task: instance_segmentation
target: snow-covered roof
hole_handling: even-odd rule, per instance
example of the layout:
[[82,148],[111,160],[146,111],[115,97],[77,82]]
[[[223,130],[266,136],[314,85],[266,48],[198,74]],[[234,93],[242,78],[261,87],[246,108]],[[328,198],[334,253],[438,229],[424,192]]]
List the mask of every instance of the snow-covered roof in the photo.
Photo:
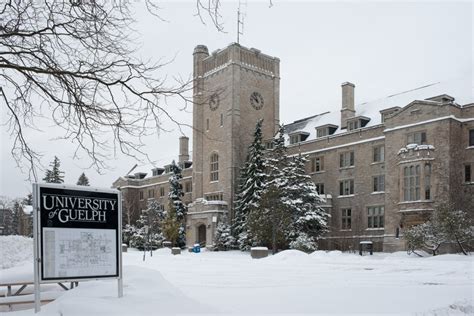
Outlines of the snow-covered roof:
[[[355,116],[360,117],[365,117],[371,119],[365,127],[369,127],[381,124],[381,116],[380,111],[398,107],[402,108],[407,105],[416,100],[426,100],[431,99],[436,96],[447,95],[455,98],[455,103],[459,105],[469,104],[474,102],[474,82],[469,77],[464,77],[460,79],[442,82],[431,83],[417,88],[393,94],[386,97],[358,104],[355,105]],[[333,124],[339,126],[335,133],[336,134],[344,132],[347,130],[341,130],[340,125],[341,114],[340,105],[329,107],[336,110],[326,112],[301,119],[289,124],[285,125],[285,131],[287,135],[298,133],[309,133],[308,141],[316,138],[316,128],[329,124]],[[289,141],[289,136],[286,140]]]

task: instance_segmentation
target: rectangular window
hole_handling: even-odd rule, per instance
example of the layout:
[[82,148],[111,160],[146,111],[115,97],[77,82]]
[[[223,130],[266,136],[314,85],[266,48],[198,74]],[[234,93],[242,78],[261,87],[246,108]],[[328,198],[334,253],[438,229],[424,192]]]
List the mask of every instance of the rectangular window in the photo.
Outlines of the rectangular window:
[[384,206],[370,206],[372,207],[368,207],[368,228],[383,228],[384,226]]
[[317,192],[319,193],[317,194],[325,194],[324,183],[318,183],[316,184],[315,184]]
[[219,157],[217,153],[213,153],[211,156],[210,161],[210,181],[218,181],[219,179]]
[[323,171],[324,169],[324,157],[314,157],[312,158],[311,159],[311,172],[316,172]]
[[465,182],[470,182],[472,181],[471,166],[470,164],[466,164],[464,170],[465,168]]
[[294,135],[290,136],[290,144],[294,144],[299,142],[300,137],[299,136],[301,135]]
[[340,195],[342,196],[346,195],[350,195],[354,194],[354,181],[353,179],[350,179],[346,180],[340,181]]
[[373,176],[373,192],[381,192],[385,191],[385,179],[384,175]]
[[408,134],[407,135],[407,144],[414,144],[423,145],[427,144],[427,141],[426,132],[416,132]]
[[154,189],[150,189],[149,191],[148,189],[148,198],[154,198]]
[[272,150],[274,146],[274,142],[272,141],[269,141],[265,142],[265,148],[268,150]]
[[413,165],[404,167],[403,172],[403,201],[413,201],[420,200],[420,165]]
[[220,124],[221,128],[223,125],[223,119],[224,121],[223,116],[223,115],[221,112],[220,117]]
[[426,162],[424,169],[424,178],[425,194],[424,196],[425,200],[430,200],[431,198],[431,164],[427,163]]
[[209,128],[209,120],[207,117],[206,122],[206,129],[208,132]]
[[317,137],[320,138],[318,137],[323,137],[328,135],[328,128],[319,128],[321,129],[317,129]]
[[208,201],[222,201],[223,199],[223,193],[215,193],[211,194],[207,194],[205,195],[205,199]]
[[351,167],[349,166],[354,166],[354,152],[352,151],[348,152],[342,153],[340,155],[340,168]]
[[373,162],[383,162],[384,160],[384,146],[378,146],[373,148]]
[[160,197],[166,196],[165,195],[165,188],[164,187],[160,187]]
[[185,183],[185,192],[187,193],[192,192],[192,182],[190,181],[186,182]]
[[346,230],[350,230],[351,228],[351,209],[349,208],[347,209],[342,209],[341,219],[341,229]]
[[472,130],[469,130],[469,144],[470,148],[472,146],[474,146],[474,129],[470,129]]
[[139,199],[142,200],[144,199],[144,192],[143,191],[139,191]]

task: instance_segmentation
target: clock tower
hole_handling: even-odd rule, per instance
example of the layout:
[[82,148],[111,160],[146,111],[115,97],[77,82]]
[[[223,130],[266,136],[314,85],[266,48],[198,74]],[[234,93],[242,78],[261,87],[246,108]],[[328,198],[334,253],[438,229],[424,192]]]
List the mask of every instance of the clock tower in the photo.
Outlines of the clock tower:
[[194,50],[193,132],[193,202],[190,206],[187,218],[187,242],[189,246],[197,242],[213,244],[217,223],[226,218],[229,222],[233,216],[233,202],[238,189],[240,169],[245,162],[249,145],[252,141],[256,123],[259,119],[263,119],[263,140],[271,140],[277,130],[279,122],[279,59],[265,54],[254,48],[249,49],[234,43],[223,49],[209,54],[207,47],[199,44]]

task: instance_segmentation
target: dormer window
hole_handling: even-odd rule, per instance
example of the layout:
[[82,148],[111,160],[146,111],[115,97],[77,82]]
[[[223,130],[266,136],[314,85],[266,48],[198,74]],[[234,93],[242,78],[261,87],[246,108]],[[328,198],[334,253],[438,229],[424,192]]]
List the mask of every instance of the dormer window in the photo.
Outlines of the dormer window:
[[401,108],[399,107],[390,107],[392,108],[385,109],[380,111],[381,117],[381,122],[384,123],[387,119],[388,118],[392,117],[394,115],[398,112],[399,112]]
[[319,138],[327,136],[334,134],[338,127],[338,126],[330,124],[327,124],[322,126],[316,127],[316,132],[317,138]]
[[171,165],[166,165],[165,168],[165,173],[171,173]]
[[308,138],[309,134],[310,133],[304,132],[300,132],[290,135],[290,144],[294,144],[305,141]]
[[351,118],[351,119],[347,121],[347,130],[350,131],[361,128],[365,127],[370,120],[370,118],[363,116],[356,116],[358,117]]
[[164,170],[164,168],[156,168],[152,169],[152,176],[158,176],[162,174],[163,174]]
[[266,141],[265,144],[265,149],[268,150],[272,150],[274,148],[274,144],[273,140],[268,140],[270,141]]

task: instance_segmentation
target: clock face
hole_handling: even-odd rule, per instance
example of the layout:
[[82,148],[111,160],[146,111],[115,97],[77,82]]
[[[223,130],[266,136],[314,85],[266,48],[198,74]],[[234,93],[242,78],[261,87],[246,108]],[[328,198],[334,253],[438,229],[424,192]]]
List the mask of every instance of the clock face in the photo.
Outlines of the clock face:
[[250,97],[250,102],[253,108],[257,109],[255,110],[259,110],[262,108],[264,104],[264,100],[261,94],[257,92],[253,92]]
[[210,97],[209,102],[209,106],[211,110],[211,111],[215,111],[218,108],[219,104],[219,98],[218,94],[214,94]]

